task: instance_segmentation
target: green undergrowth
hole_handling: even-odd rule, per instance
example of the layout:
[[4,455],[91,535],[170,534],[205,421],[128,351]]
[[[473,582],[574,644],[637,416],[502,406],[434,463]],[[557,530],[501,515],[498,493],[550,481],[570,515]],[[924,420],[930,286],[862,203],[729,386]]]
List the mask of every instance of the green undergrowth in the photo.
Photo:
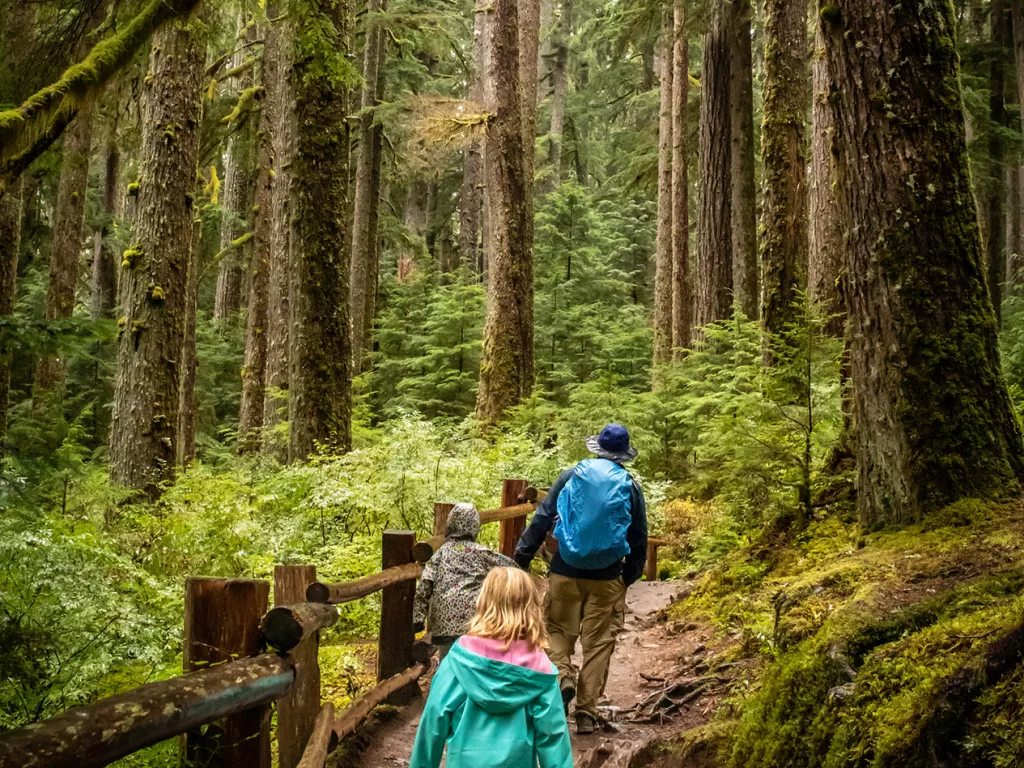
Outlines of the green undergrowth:
[[912,768],[947,765],[1002,768],[1024,762],[1024,739],[1017,728],[1024,704],[1024,591],[1024,510],[1019,503],[997,506],[967,500],[948,508],[926,525],[860,537],[836,516],[818,520],[793,542],[780,538],[758,542],[729,554],[704,575],[691,595],[673,608],[673,617],[709,621],[719,633],[723,657],[739,661],[752,673],[720,707],[712,726],[689,733],[678,749],[700,744],[716,753],[717,766],[772,768]]

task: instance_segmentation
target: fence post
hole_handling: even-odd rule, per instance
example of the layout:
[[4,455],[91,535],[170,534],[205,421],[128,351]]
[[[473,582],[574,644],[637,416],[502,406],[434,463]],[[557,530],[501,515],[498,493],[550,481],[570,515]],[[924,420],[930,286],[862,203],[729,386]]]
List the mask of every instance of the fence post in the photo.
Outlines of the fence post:
[[658,549],[661,545],[660,542],[656,542],[649,540],[647,547],[644,575],[647,581],[657,581],[659,578],[658,565]]
[[[186,581],[183,666],[186,673],[239,658],[258,655],[261,650],[260,618],[267,611],[270,585],[267,581],[257,580],[189,577]],[[185,734],[183,744],[187,764],[214,765],[220,768],[271,768],[270,737],[270,706],[260,706],[245,711],[208,726],[205,732],[192,731]]]
[[[415,580],[409,580],[383,588],[378,648],[377,680],[382,681],[409,668],[413,662],[413,607],[416,585]],[[414,562],[412,550],[416,539],[415,532],[390,530],[383,533],[382,542],[382,570]],[[419,693],[418,684],[414,682],[389,697],[388,703],[397,705],[407,703]]]
[[[500,521],[499,542],[499,551],[506,556],[512,557],[519,539],[525,530],[526,524],[526,516],[521,516]],[[505,479],[502,486],[501,507],[515,506],[520,496],[526,491],[529,483],[525,480],[519,480]]]
[[[321,684],[318,657],[318,635],[305,640],[289,653],[295,663],[296,671],[295,682],[290,692],[277,702],[277,736],[280,768],[294,768],[298,765],[313,729],[314,722],[321,707]],[[274,574],[274,604],[278,606],[306,602],[306,588],[317,580],[315,567],[302,565],[295,566],[277,565]]]
[[447,502],[434,502],[434,518],[432,536],[444,536],[448,517],[455,504]]

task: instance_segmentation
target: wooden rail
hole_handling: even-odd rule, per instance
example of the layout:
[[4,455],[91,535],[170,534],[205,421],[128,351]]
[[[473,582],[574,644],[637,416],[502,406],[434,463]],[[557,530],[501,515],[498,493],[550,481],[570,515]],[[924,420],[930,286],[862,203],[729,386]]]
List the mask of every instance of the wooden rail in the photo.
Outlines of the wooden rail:
[[310,603],[340,604],[356,600],[374,593],[394,584],[417,579],[422,571],[422,564],[414,562],[392,567],[372,575],[350,582],[328,584],[319,582],[312,584],[307,588],[306,597]]
[[161,682],[151,683],[80,708],[72,709],[57,717],[0,735],[0,765],[4,768],[29,768],[35,766],[50,768],[86,768],[104,766],[141,749],[215,721],[273,701],[286,693],[295,680],[295,668],[289,659],[275,655],[264,655],[231,662]]

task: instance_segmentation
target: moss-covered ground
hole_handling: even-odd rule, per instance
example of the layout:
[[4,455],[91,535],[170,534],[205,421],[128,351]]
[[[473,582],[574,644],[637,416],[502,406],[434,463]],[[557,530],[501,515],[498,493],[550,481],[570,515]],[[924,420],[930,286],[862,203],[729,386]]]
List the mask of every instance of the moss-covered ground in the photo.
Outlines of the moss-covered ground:
[[1024,697],[1024,516],[1024,503],[989,504],[964,500],[935,515],[930,524],[861,536],[837,515],[819,519],[797,538],[776,535],[734,552],[702,576],[693,592],[670,610],[672,620],[713,624],[725,655],[745,670],[732,683],[732,695],[721,702],[712,724],[666,745],[668,763],[694,766],[709,764],[732,768],[862,768],[948,766],[1005,768],[1024,765],[1024,729],[1020,728]]

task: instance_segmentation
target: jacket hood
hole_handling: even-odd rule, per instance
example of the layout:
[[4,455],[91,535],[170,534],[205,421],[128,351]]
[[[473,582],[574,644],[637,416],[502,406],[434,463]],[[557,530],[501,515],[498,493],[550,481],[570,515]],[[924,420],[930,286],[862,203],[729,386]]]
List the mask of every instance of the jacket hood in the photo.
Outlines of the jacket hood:
[[508,713],[523,708],[531,702],[541,697],[552,684],[552,677],[556,674],[553,666],[550,673],[543,673],[513,664],[489,659],[470,652],[456,642],[444,662],[451,665],[452,672],[468,695],[481,709],[494,714]]
[[479,533],[481,525],[479,512],[473,504],[456,504],[449,514],[446,525],[445,534],[446,538],[450,540],[475,541]]

